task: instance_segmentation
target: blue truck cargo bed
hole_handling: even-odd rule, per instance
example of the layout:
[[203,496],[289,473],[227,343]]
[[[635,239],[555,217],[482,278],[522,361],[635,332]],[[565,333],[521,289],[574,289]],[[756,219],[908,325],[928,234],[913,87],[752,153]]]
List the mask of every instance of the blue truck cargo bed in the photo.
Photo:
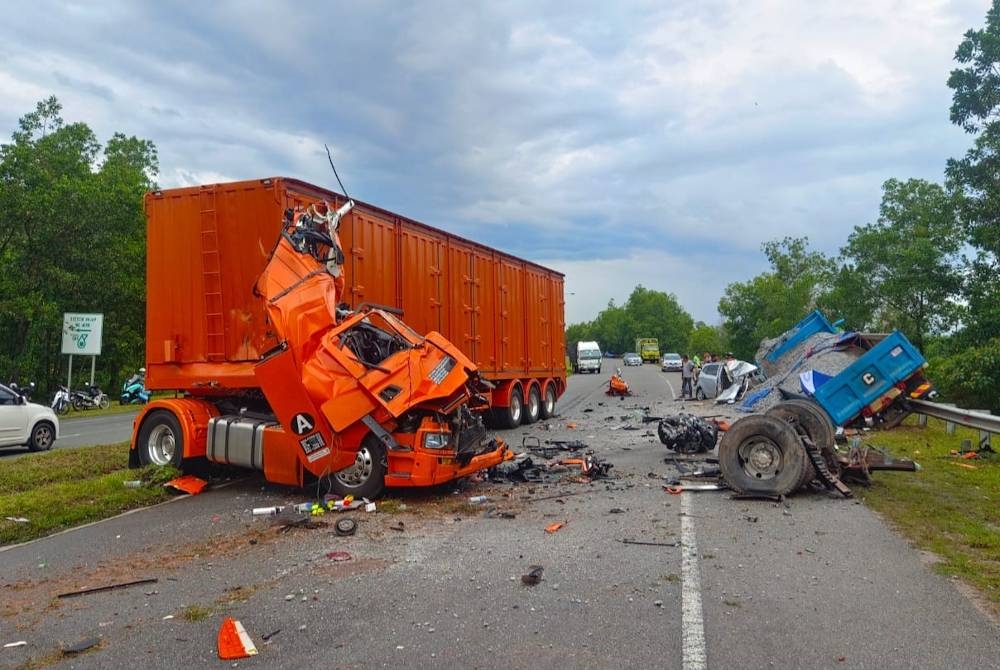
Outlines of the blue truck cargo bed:
[[835,425],[842,426],[860,415],[866,407],[883,396],[899,383],[908,379],[927,363],[922,355],[899,331],[889,334],[848,367],[815,389],[813,397],[830,416]]
[[764,360],[773,362],[782,357],[785,353],[810,337],[818,333],[834,333],[838,331],[819,310],[814,310],[783,335],[781,339],[775,343],[770,351],[764,356]]

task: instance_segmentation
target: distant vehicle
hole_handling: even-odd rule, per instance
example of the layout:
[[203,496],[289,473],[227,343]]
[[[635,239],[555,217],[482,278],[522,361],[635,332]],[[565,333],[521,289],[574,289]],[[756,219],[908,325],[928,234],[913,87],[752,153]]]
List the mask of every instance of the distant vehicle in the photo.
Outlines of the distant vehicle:
[[50,449],[58,437],[59,421],[52,409],[43,405],[29,402],[26,397],[16,392],[7,386],[0,383],[0,447],[27,445],[31,451],[42,451]]
[[682,371],[682,360],[680,355],[676,353],[666,353],[662,355],[661,364],[661,368],[663,372],[672,371]]
[[580,373],[587,372],[600,373],[602,368],[602,353],[597,342],[593,341],[582,341],[577,343],[576,356],[574,363],[574,372]]
[[648,362],[657,363],[660,359],[660,354],[657,338],[638,338],[636,341],[636,349],[643,362]]
[[622,358],[624,365],[629,366],[641,366],[643,362],[642,358],[637,354],[633,352],[629,352],[624,354]]

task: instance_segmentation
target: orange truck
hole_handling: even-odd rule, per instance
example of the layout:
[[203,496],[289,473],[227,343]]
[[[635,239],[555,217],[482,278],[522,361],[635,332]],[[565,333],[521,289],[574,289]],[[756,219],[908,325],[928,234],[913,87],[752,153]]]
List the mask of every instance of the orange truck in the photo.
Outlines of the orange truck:
[[439,484],[496,464],[511,455],[501,439],[488,437],[483,418],[508,427],[551,415],[565,387],[562,274],[295,179],[267,179],[166,190],[147,194],[147,270],[146,379],[149,390],[174,390],[176,397],[157,399],[145,406],[134,422],[129,465],[184,465],[202,459],[261,470],[268,481],[295,486],[318,485],[337,494],[374,497],[386,486],[412,487]]

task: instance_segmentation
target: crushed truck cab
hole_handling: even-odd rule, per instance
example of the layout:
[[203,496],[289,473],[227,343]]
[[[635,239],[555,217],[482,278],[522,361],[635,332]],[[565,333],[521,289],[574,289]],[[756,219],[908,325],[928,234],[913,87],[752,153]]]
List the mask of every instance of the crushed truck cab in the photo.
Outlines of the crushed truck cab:
[[[441,483],[497,464],[510,455],[502,440],[488,437],[478,410],[488,405],[481,392],[487,388],[470,359],[438,333],[418,334],[388,310],[371,307],[351,311],[342,306],[344,283],[338,225],[353,203],[336,210],[322,204],[287,210],[279,225],[249,222],[239,230],[226,230],[200,210],[198,226],[188,226],[182,208],[166,206],[153,194],[146,200],[150,226],[147,317],[148,388],[177,390],[180,397],[152,401],[135,420],[129,463],[182,466],[196,458],[260,470],[270,482],[300,486],[317,480],[338,494],[374,497],[386,486],[425,486]],[[200,246],[202,269],[192,277],[169,271],[156,260],[167,254],[188,254]],[[231,233],[234,250],[219,243]],[[264,240],[268,229],[280,231],[276,239]]]

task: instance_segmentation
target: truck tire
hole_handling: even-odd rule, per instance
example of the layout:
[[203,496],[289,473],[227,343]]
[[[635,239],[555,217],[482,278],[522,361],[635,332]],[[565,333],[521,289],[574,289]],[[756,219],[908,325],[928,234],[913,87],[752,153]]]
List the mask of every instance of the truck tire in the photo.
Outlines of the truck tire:
[[787,495],[800,487],[807,459],[807,455],[798,435],[793,427],[778,417],[769,415],[755,415],[738,419],[721,438],[718,453],[720,470],[727,484],[738,493],[769,495]]
[[536,423],[541,415],[541,408],[542,404],[539,389],[537,385],[532,385],[529,390],[526,404],[523,413],[523,418],[522,420],[525,425]]
[[[823,453],[827,453],[833,448],[835,436],[834,427],[825,412],[814,402],[802,399],[791,399],[780,403],[767,410],[766,414],[775,416],[801,428],[809,438]],[[812,464],[807,457],[802,485],[809,484],[816,476],[816,471]]]
[[136,447],[140,465],[171,466],[180,468],[183,460],[184,448],[183,435],[179,421],[173,413],[166,410],[155,410],[146,417],[139,430]]
[[552,418],[555,414],[556,410],[556,394],[554,384],[548,384],[545,388],[541,409],[541,417],[544,419]]
[[503,429],[512,429],[517,427],[521,423],[524,412],[524,404],[522,392],[520,388],[515,388],[511,394],[508,407],[498,407],[492,410],[492,423],[497,427]]
[[49,449],[53,446],[55,439],[55,429],[54,425],[47,421],[39,421],[32,429],[28,444],[29,451],[44,451]]
[[334,474],[331,479],[331,491],[340,496],[352,495],[356,498],[367,498],[372,499],[378,497],[385,488],[385,477],[387,470],[387,458],[385,446],[375,435],[369,433],[363,440],[354,464],[349,467]]

